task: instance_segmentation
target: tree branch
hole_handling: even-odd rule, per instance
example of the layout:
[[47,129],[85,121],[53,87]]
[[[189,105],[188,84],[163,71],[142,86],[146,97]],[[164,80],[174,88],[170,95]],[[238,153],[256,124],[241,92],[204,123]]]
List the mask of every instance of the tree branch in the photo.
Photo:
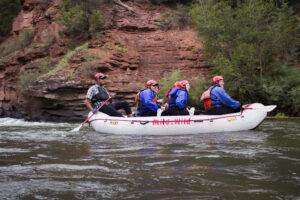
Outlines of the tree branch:
[[134,9],[125,4],[120,1],[122,0],[113,0],[113,2],[119,5],[124,7],[131,12],[135,13]]

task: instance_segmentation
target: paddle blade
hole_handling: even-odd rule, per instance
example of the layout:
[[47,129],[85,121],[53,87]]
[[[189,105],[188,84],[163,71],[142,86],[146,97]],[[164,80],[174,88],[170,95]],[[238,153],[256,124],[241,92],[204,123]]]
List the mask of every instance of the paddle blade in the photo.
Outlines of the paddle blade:
[[81,129],[82,125],[78,126],[77,128],[75,128],[69,132],[77,132]]

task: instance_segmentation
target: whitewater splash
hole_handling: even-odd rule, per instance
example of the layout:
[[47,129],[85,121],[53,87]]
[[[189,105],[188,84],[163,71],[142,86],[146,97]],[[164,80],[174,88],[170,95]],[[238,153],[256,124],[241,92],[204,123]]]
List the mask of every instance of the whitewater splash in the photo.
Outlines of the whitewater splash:
[[44,127],[64,127],[69,126],[72,124],[64,123],[60,123],[42,122],[33,122],[25,121],[24,119],[6,118],[0,118],[0,126],[12,126],[29,127],[35,126]]

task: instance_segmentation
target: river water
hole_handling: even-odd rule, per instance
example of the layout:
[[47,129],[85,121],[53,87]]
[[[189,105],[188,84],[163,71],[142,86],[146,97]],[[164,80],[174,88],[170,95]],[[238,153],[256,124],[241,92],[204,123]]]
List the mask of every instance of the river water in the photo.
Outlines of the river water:
[[257,129],[253,131],[232,132],[194,135],[162,136],[110,135],[98,133],[88,126],[83,127],[80,132],[70,133],[80,124],[25,122],[19,119],[0,118],[0,199],[22,199],[26,200],[41,199],[82,199],[179,200],[224,199],[253,199],[257,200],[280,199],[300,200],[300,120],[280,120],[268,119]]

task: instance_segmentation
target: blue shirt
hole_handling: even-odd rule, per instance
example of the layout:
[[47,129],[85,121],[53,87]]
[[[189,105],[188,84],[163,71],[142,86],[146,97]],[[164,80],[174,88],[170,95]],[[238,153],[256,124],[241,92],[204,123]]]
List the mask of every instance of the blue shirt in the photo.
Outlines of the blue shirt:
[[222,104],[233,109],[236,109],[240,107],[241,106],[240,102],[233,99],[228,95],[224,89],[224,88],[217,86],[218,87],[213,86],[209,87],[212,88],[210,95],[212,100],[212,106],[215,107],[222,107]]
[[155,103],[152,101],[155,97],[155,95],[153,91],[149,89],[146,89],[141,92],[139,96],[139,102],[138,115],[141,115],[141,112],[146,112],[150,110],[154,111],[155,113],[158,110],[159,106],[159,104]]
[[177,91],[176,96],[176,101],[175,99],[176,106],[180,108],[180,109],[184,109],[186,106],[186,105],[188,98],[188,94],[187,90],[183,89],[181,89]]

